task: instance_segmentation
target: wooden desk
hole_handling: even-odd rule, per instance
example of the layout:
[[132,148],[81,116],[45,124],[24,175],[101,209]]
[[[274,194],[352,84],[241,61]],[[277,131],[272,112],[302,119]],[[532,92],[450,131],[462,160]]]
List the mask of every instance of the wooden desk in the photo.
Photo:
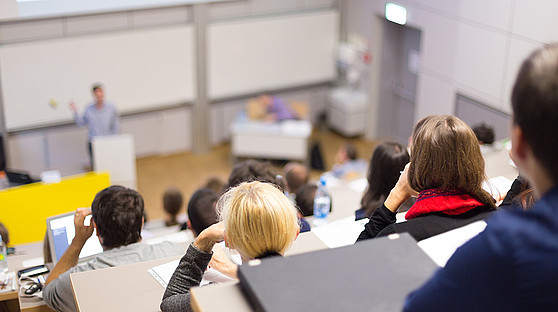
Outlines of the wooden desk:
[[[71,280],[78,309],[80,312],[95,311],[159,311],[159,306],[165,289],[146,271],[150,268],[173,260],[180,257],[170,257],[172,258],[161,259],[98,270],[71,274]],[[307,232],[300,235],[286,255],[290,255],[328,248],[313,233]],[[227,283],[223,284],[225,288],[235,284]],[[232,291],[234,297],[235,291],[234,285]],[[202,288],[213,287],[207,286]]]
[[[35,242],[37,243],[24,244],[16,246],[16,254],[7,256],[9,271],[17,271],[25,267],[23,264],[24,261],[37,258],[41,258],[43,255],[43,242]],[[9,300],[10,307],[12,308],[15,302],[15,307],[21,311],[32,312],[48,312],[53,311],[47,307],[43,300],[36,298],[22,298],[18,296],[18,291],[14,291],[14,292],[3,294],[5,296],[0,297],[0,301]]]
[[171,257],[109,268],[71,274],[70,276],[77,307],[79,312],[96,311],[159,311],[159,306],[165,289],[146,271],[155,266],[177,259],[178,257]]

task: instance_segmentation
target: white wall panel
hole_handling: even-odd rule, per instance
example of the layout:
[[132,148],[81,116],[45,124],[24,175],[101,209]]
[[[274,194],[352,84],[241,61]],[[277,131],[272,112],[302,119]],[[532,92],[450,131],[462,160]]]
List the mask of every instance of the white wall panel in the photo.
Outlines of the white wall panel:
[[421,74],[418,79],[416,103],[415,116],[415,120],[418,120],[423,117],[433,114],[452,114],[455,100],[455,89],[453,85],[443,80],[438,79],[425,74]]
[[82,172],[85,167],[90,165],[90,160],[88,152],[88,139],[86,127],[80,128],[73,126],[70,126],[57,129],[48,130],[46,134],[47,152],[47,161],[50,169],[60,170],[63,176],[75,174]]
[[536,40],[547,43],[558,40],[558,32],[555,31],[558,29],[558,20],[557,16],[558,12],[558,1],[546,0],[516,0],[515,3],[514,19],[513,24],[513,32],[519,35]]
[[500,94],[504,68],[504,60],[507,53],[506,48],[506,36],[468,25],[462,23],[459,29],[457,46],[455,80],[466,86],[482,92],[494,98],[499,98]]
[[187,23],[188,19],[188,10],[186,6],[182,7],[174,7],[148,10],[134,11],[132,16],[133,18],[133,26],[136,28],[156,26],[160,25],[181,24]]
[[278,12],[286,10],[295,10],[297,6],[297,0],[283,0],[279,1],[275,0],[252,0],[247,4],[251,5],[251,11],[256,14],[265,13]]
[[51,20],[43,20],[26,22],[8,23],[2,25],[0,29],[0,43],[14,42],[35,39],[58,37],[63,35],[63,27],[61,19],[53,19]]
[[224,18],[228,18],[241,17],[246,15],[248,11],[248,6],[249,2],[245,1],[232,1],[230,2],[218,2],[210,4],[209,9],[208,15],[210,20],[212,20]]
[[159,154],[167,154],[174,153],[191,149],[191,130],[192,126],[191,117],[191,108],[177,108],[179,109],[166,110],[158,113],[157,120],[158,125],[157,129],[158,135],[158,144],[155,151]]
[[139,157],[153,155],[157,153],[158,139],[158,126],[156,114],[140,114],[138,115],[128,116],[121,121],[121,133],[129,133],[133,135],[135,139],[135,147],[136,157]]
[[523,61],[535,50],[544,46],[535,42],[512,38],[510,45],[508,60],[506,71],[506,75],[503,86],[502,95],[502,99],[504,100],[505,104],[503,108],[508,112],[510,111],[509,103],[511,103],[511,94],[514,83],[519,69]]
[[71,17],[67,18],[67,30],[69,34],[78,34],[102,32],[107,31],[128,29],[128,13],[123,12],[121,13],[116,13],[95,15]]
[[300,3],[302,2],[304,6],[309,8],[318,7],[329,7],[333,5],[335,1],[333,0],[299,0],[299,4]]
[[8,144],[8,168],[18,170],[29,171],[32,175],[37,176],[43,171],[47,169],[44,159],[45,155],[45,134],[41,132],[32,132],[30,133],[13,135],[9,136],[7,144]]
[[461,0],[459,3],[459,15],[464,18],[506,31],[510,30],[510,23],[512,7],[512,1],[506,0],[492,0],[488,1],[484,0]]
[[450,0],[452,1],[444,0],[417,0],[416,3],[416,7],[421,9],[444,14],[454,15],[458,15],[459,11],[459,2],[464,0]]
[[457,21],[440,15],[436,15],[425,11],[421,11],[417,13],[417,21],[422,32],[421,49],[421,66],[429,70],[443,75],[447,77],[453,77],[455,70],[456,51],[458,42],[459,25]]

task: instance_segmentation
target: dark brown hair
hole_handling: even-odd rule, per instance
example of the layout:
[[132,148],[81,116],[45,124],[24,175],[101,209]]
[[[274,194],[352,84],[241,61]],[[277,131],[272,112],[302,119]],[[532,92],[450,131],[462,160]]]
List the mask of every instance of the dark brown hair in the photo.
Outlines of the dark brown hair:
[[141,240],[141,233],[144,208],[144,202],[142,197],[137,191],[121,186],[111,186],[97,193],[91,207],[93,220],[97,226],[97,230],[102,239],[102,243],[103,247],[109,249],[135,243]]
[[377,207],[386,199],[390,192],[397,182],[401,172],[409,161],[410,157],[405,148],[397,142],[381,142],[375,149],[370,159],[367,178],[368,182],[367,188],[361,200],[361,205],[365,210],[366,217],[370,217]]
[[177,220],[177,216],[181,209],[184,201],[182,194],[177,188],[173,187],[168,187],[165,191],[163,195],[163,207],[164,211],[170,215],[171,220],[166,221],[166,226],[174,225],[178,224]]
[[511,98],[514,124],[520,127],[533,152],[535,157],[545,169],[554,183],[558,182],[558,126],[558,43],[546,46],[534,52],[523,62],[516,79]]
[[412,137],[411,159],[408,178],[410,187],[418,192],[428,189],[440,189],[445,191],[460,190],[476,198],[481,202],[492,207],[496,207],[494,201],[490,194],[482,189],[482,184],[486,179],[484,168],[485,164],[477,139],[471,128],[457,117],[448,115],[437,116],[431,115],[419,121],[420,127],[416,127]]

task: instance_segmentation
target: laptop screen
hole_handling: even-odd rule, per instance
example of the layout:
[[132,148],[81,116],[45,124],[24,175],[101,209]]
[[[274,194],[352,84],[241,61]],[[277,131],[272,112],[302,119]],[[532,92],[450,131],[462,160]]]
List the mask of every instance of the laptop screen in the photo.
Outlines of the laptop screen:
[[[51,255],[54,263],[58,262],[70,244],[75,235],[74,218],[74,212],[63,214],[47,218],[47,232],[50,250]],[[80,261],[84,260],[89,257],[100,253],[103,251],[102,247],[96,235],[96,231],[94,231],[92,236],[87,240],[79,256]],[[85,224],[89,226],[90,222],[91,216],[88,216],[85,220]]]

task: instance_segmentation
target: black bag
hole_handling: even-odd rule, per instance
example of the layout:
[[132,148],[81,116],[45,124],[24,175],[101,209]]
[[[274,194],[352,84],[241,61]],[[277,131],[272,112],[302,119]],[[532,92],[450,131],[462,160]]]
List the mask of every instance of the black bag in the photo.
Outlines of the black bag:
[[311,162],[310,164],[312,169],[325,170],[325,167],[324,162],[322,156],[320,145],[319,141],[314,141],[316,142],[312,143],[311,151],[310,156],[311,154]]

